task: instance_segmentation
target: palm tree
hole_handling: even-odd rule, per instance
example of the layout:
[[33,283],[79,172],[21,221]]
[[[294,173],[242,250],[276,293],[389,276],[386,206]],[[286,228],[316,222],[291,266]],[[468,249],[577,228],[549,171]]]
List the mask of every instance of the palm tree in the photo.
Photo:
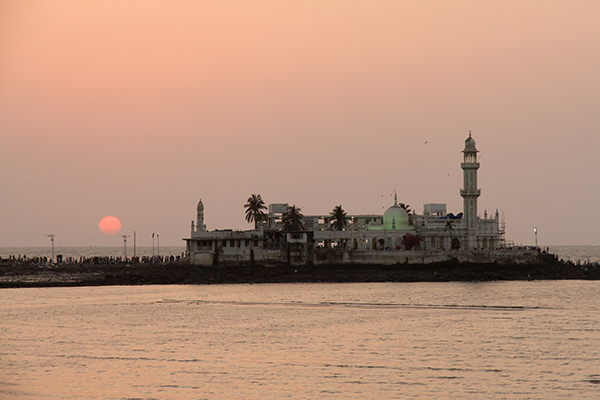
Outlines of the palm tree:
[[289,232],[294,231],[299,231],[304,228],[303,217],[301,213],[301,209],[294,205],[290,207],[289,206],[287,211],[283,214],[282,218],[283,226],[284,230]]
[[452,249],[453,236],[454,226],[453,226],[455,221],[451,219],[450,218],[448,214],[446,217],[446,223],[444,228],[445,232],[446,230],[449,232],[451,247]]
[[346,227],[348,218],[346,213],[343,209],[341,205],[335,206],[333,210],[330,214],[331,218],[331,228],[335,230],[342,230]]
[[405,210],[406,212],[410,214],[411,210],[412,211],[409,205],[404,203],[399,203],[399,206]]
[[412,225],[413,225],[413,216],[412,211],[409,205],[404,203],[399,203],[399,206],[405,210],[407,212],[409,220],[409,224]]
[[246,216],[245,218],[248,223],[254,221],[255,225],[256,230],[258,222],[264,219],[266,215],[263,210],[267,209],[264,202],[262,199],[260,194],[256,195],[252,194],[248,199],[245,205],[246,210],[245,212]]

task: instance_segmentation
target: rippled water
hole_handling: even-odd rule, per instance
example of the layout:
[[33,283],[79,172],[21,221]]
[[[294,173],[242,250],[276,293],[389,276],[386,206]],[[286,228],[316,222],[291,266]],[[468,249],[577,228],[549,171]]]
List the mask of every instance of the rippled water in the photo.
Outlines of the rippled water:
[[600,282],[564,281],[535,282],[314,284],[101,287],[97,288],[0,289],[0,399],[282,399],[376,399],[410,398],[441,399],[516,399],[598,399],[600,391]]
[[593,262],[600,263],[600,246],[573,246],[550,246],[550,252],[558,255],[560,259],[567,261],[579,262],[583,263],[588,262]]

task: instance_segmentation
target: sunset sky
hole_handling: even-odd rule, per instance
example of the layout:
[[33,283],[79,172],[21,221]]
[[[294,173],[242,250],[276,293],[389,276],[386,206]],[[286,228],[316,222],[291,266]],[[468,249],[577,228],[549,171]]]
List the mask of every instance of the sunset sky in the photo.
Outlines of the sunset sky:
[[[160,232],[161,245],[183,245],[199,199],[203,199],[208,229],[248,229],[254,226],[245,222],[243,205],[252,193],[261,194],[265,201],[296,204],[306,214],[327,214],[339,203],[350,214],[381,213],[393,203],[393,193],[421,214],[424,203],[448,203],[448,212],[462,212],[460,153],[470,130],[480,152],[479,213],[500,211],[506,217],[506,240],[533,245],[536,226],[540,245],[567,244],[600,245],[600,1],[322,1],[5,1],[0,2],[0,247],[50,245],[46,234],[55,233],[57,246],[122,245],[121,234],[137,234],[137,245],[152,245],[151,232]],[[122,220],[119,235],[103,235],[97,224],[109,214]]]

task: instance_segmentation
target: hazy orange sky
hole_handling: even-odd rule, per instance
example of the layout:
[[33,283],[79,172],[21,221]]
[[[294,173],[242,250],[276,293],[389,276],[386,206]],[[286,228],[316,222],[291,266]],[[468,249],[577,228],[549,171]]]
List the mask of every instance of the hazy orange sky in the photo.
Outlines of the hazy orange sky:
[[349,214],[380,213],[393,203],[392,192],[420,213],[425,202],[447,202],[449,212],[462,212],[461,151],[470,129],[481,155],[479,212],[504,212],[509,240],[532,245],[536,226],[540,245],[600,243],[600,1],[586,1],[166,1],[5,1],[0,3],[0,155],[1,168],[0,247],[50,245],[46,233],[55,233],[57,246],[122,245],[122,237],[102,235],[97,226],[101,218],[112,214],[122,221],[121,235],[137,233],[137,245],[152,245],[151,232],[160,232],[161,245],[184,245],[180,238],[188,236],[199,197],[203,199],[208,229],[247,229],[243,206],[250,194],[260,193],[266,202],[286,202],[300,206],[305,214],[327,214],[340,203]]

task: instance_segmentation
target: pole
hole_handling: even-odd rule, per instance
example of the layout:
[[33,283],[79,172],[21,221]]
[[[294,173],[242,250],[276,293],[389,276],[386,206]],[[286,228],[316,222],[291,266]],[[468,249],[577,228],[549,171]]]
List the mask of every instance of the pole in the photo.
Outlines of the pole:
[[152,256],[154,259],[155,253],[155,233],[152,233]]
[[133,256],[135,259],[136,255],[136,231],[134,231],[133,242]]
[[52,252],[51,261],[54,259],[54,252],[55,254],[54,246],[54,242],[55,234],[46,234],[47,237],[50,237],[51,243]]
[[127,259],[127,247],[126,245],[127,241],[127,237],[129,237],[129,235],[122,235],[124,242],[124,260],[126,263]]
[[156,233],[157,239],[157,256],[160,257],[160,248],[159,237],[159,233]]
[[535,245],[536,249],[538,247],[537,232],[537,228],[534,228],[535,240]]

